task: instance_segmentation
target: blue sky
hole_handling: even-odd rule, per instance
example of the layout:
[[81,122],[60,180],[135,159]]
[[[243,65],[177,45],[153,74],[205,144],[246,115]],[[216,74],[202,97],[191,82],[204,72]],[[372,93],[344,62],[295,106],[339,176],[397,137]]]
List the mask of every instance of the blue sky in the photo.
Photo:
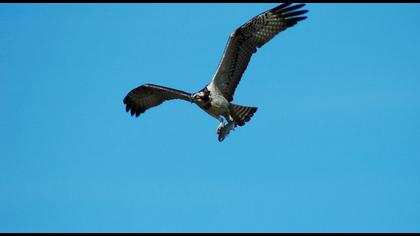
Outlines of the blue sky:
[[126,113],[122,100],[131,89],[145,83],[153,83],[193,92],[199,90],[212,78],[230,33],[252,17],[277,4],[0,4],[0,157],[0,232],[420,232],[420,27],[420,4],[307,4],[308,19],[278,35],[255,54],[235,94],[235,103],[259,107],[252,120],[219,143],[215,132],[218,122],[195,106],[181,101],[172,101],[148,111],[136,119]]

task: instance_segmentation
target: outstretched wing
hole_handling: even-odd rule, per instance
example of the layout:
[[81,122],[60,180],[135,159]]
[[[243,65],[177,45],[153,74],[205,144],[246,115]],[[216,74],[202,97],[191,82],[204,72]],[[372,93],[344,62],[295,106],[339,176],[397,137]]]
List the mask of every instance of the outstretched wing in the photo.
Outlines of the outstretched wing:
[[277,34],[294,25],[299,21],[306,19],[306,16],[301,16],[308,11],[306,10],[296,10],[304,6],[306,4],[297,4],[290,7],[291,3],[284,3],[255,17],[234,31],[230,36],[222,58],[214,77],[210,83],[210,86],[216,86],[229,102],[233,100],[233,95],[238,84],[251,58],[252,54],[269,41]]
[[191,101],[191,94],[178,90],[157,85],[151,84],[145,84],[134,89],[127,94],[123,101],[126,106],[126,110],[127,112],[131,111],[131,115],[137,117],[148,109],[159,105],[165,101],[175,99],[180,99],[192,102]]

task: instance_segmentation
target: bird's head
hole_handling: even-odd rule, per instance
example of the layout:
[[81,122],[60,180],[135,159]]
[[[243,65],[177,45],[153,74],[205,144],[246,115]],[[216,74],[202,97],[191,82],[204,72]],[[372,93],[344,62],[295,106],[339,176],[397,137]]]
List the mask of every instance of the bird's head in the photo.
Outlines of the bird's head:
[[209,91],[207,88],[205,88],[203,89],[198,92],[193,94],[192,97],[193,101],[200,102],[207,102],[209,99],[210,92]]

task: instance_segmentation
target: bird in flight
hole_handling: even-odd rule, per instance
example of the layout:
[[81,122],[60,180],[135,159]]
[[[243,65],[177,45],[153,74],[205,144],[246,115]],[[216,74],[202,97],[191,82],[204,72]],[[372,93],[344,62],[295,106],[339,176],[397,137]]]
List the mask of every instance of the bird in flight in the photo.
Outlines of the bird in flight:
[[215,118],[220,122],[216,131],[220,142],[224,140],[231,130],[248,122],[257,110],[257,107],[239,105],[232,103],[235,90],[239,83],[243,74],[246,69],[253,54],[261,47],[279,33],[307,18],[304,14],[309,11],[305,10],[299,10],[306,4],[297,4],[285,3],[264,12],[251,19],[231,33],[224,51],[222,58],[212,79],[204,88],[194,93],[190,93],[175,89],[153,84],[145,84],[131,90],[125,97],[123,102],[126,106],[126,111],[137,117],[149,109],[159,105],[166,101],[174,99],[179,99],[194,103],[210,115]]

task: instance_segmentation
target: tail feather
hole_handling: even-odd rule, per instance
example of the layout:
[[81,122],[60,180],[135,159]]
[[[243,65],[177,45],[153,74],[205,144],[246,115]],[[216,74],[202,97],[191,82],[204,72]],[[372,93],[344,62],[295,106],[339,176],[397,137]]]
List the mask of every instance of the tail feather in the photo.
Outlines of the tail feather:
[[237,125],[242,126],[251,119],[251,118],[257,110],[257,107],[248,107],[234,104],[230,104],[230,109],[231,115]]

